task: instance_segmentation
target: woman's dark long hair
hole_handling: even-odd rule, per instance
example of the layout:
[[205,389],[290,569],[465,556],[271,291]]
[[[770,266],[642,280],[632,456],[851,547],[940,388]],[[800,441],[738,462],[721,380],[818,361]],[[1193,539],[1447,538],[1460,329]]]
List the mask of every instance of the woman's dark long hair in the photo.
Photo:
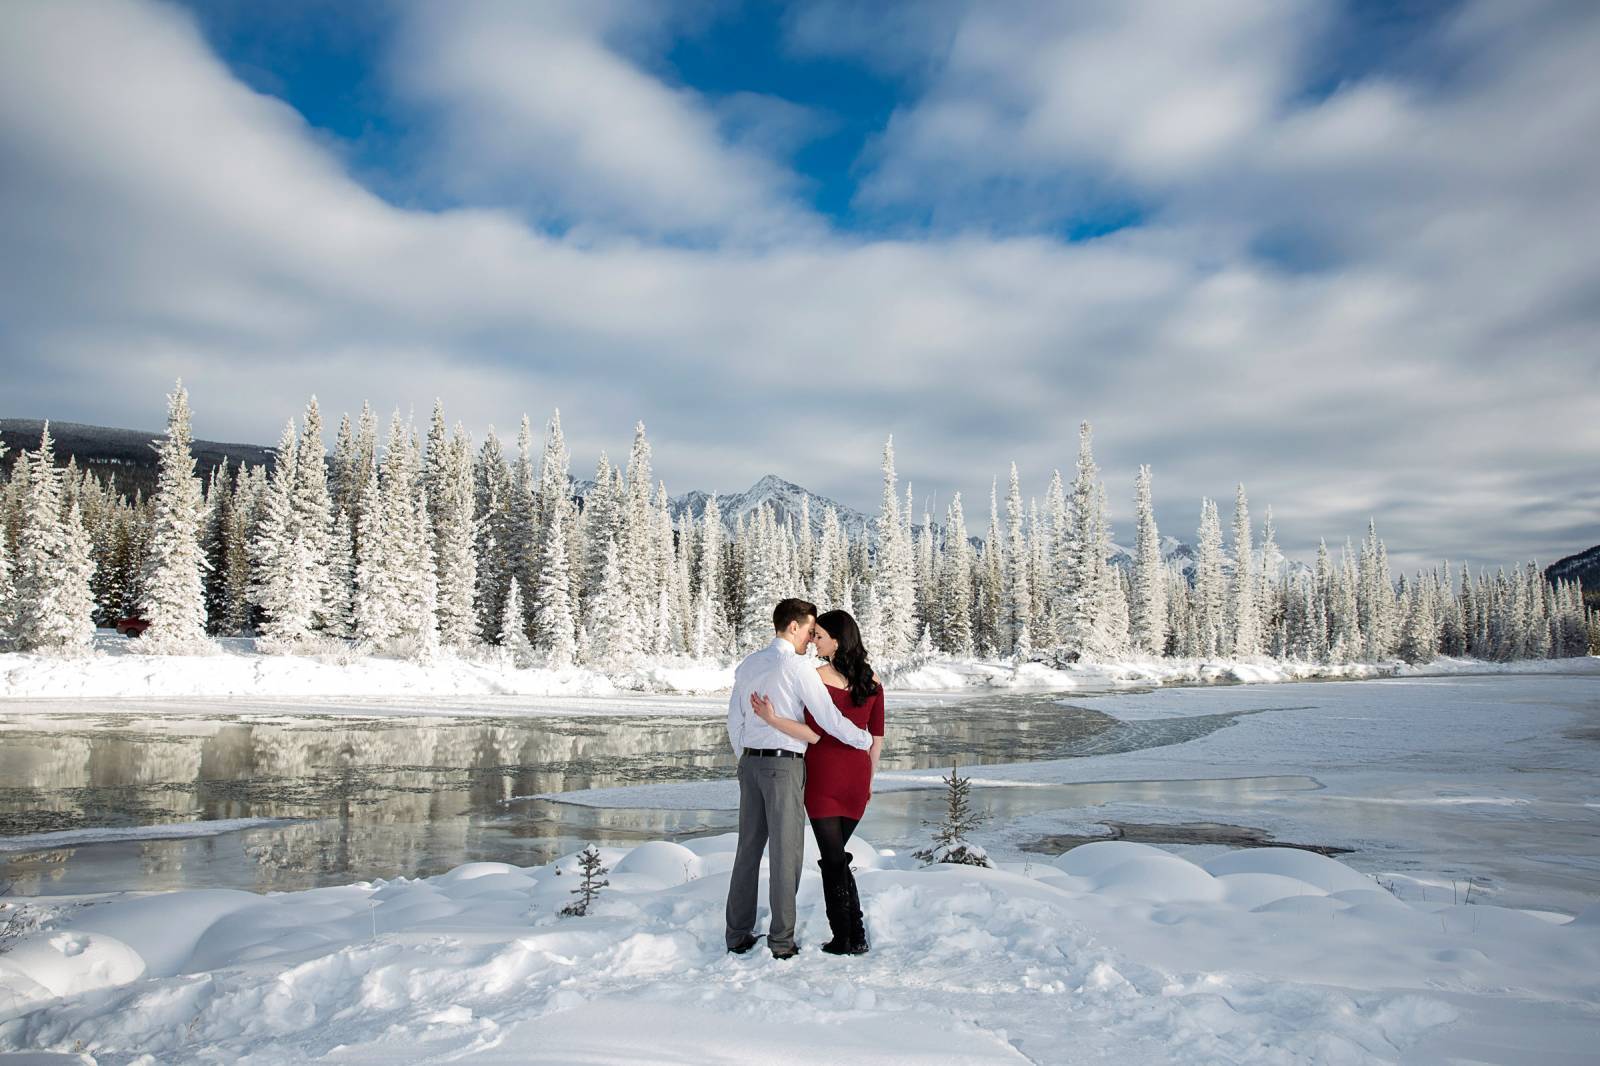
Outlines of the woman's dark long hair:
[[853,705],[860,706],[878,691],[879,687],[867,657],[857,624],[850,614],[842,610],[832,610],[817,616],[816,623],[839,644],[830,660],[832,665],[847,681]]

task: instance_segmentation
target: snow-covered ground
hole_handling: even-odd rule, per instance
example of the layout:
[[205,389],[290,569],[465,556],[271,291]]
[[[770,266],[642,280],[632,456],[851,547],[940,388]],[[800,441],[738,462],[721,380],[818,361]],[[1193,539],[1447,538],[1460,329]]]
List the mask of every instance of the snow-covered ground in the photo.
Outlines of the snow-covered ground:
[[[219,639],[212,654],[189,656],[142,655],[138,642],[102,629],[86,654],[65,658],[28,653],[0,653],[0,699],[178,699],[313,698],[458,699],[476,697],[596,698],[611,701],[640,694],[705,695],[729,690],[734,663],[673,657],[644,660],[635,669],[607,673],[587,668],[520,668],[489,651],[470,658],[442,652],[430,663],[357,654],[346,648],[321,654],[264,654],[249,637]],[[1089,691],[1174,684],[1259,683],[1315,678],[1361,678],[1394,675],[1551,670],[1568,660],[1498,663],[1445,659],[1418,668],[1398,662],[1331,664],[1279,661],[1262,657],[1245,660],[1166,659],[1143,657],[1057,669],[1044,664],[960,659],[934,653],[889,672],[887,680],[893,690],[927,692],[988,690]]]
[[[979,802],[1003,814],[976,834],[1002,869],[921,868],[880,827],[911,827],[938,802],[934,771],[884,773],[861,832],[887,850],[853,841],[873,952],[847,960],[808,950],[791,962],[723,953],[721,924],[732,836],[604,850],[612,881],[589,918],[557,918],[576,881],[572,855],[538,868],[476,862],[439,876],[266,895],[220,890],[24,900],[44,925],[0,957],[0,1051],[52,1051],[111,1066],[181,1063],[642,1062],[1589,1063],[1600,1015],[1600,659],[1575,659],[1477,675],[1195,687],[1062,697],[1130,723],[1243,711],[1231,724],[1170,746],[976,769]],[[1355,848],[1341,863],[1299,850],[1162,846],[1116,841],[1050,848],[1052,836],[1099,833],[1107,823],[1162,825],[1203,821],[1263,829],[1282,839]],[[562,794],[592,807],[733,807],[731,782],[696,782]],[[801,940],[813,949],[828,934],[812,855],[801,887]],[[1152,790],[1100,782],[1184,782],[1186,791]],[[713,712],[718,700],[675,698],[694,714]]]
[[853,843],[872,952],[837,959],[815,950],[827,933],[816,873],[805,873],[800,895],[802,955],[781,963],[761,949],[739,958],[722,950],[722,910],[733,837],[605,851],[610,883],[587,918],[557,918],[578,878],[572,856],[536,869],[477,862],[428,880],[382,882],[269,896],[227,891],[181,892],[66,909],[0,960],[0,1049],[78,1052],[97,1064],[514,1062],[605,1063],[1168,1063],[1591,1062],[1600,993],[1600,907],[1562,923],[1493,905],[1403,902],[1347,866],[1302,851],[1240,850],[1199,865],[1143,844],[1102,843],[992,871],[961,867],[922,867]]

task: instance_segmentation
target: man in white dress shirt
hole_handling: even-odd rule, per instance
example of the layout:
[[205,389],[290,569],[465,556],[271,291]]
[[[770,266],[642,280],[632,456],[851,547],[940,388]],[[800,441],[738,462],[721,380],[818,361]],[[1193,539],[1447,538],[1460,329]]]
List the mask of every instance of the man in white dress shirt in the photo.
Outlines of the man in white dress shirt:
[[801,599],[783,599],[774,610],[775,637],[768,646],[750,655],[738,666],[729,703],[728,730],[733,750],[739,759],[740,809],[738,841],[726,905],[726,943],[729,951],[742,954],[754,946],[760,866],[763,851],[768,851],[770,919],[767,944],[775,958],[791,958],[800,951],[795,939],[795,898],[803,862],[805,743],[780,732],[755,715],[751,698],[759,694],[771,700],[777,715],[803,722],[806,710],[825,731],[855,748],[869,749],[873,738],[842,716],[814,667],[802,654],[813,639],[816,606]]

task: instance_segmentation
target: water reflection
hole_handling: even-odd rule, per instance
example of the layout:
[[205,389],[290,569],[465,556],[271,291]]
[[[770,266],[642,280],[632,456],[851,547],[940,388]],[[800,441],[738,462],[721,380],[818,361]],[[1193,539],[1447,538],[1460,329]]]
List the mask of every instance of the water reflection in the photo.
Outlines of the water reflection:
[[[735,766],[721,717],[427,717],[115,715],[43,716],[0,715],[0,836],[240,818],[298,819],[302,822],[202,838],[116,842],[0,856],[0,880],[11,880],[19,894],[223,885],[260,891],[296,889],[359,879],[434,874],[469,859],[538,863],[592,840],[616,844],[727,831],[732,812],[596,811],[548,802],[505,804],[512,797],[589,788],[731,777]],[[1030,760],[1173,743],[1220,727],[1233,716],[1188,719],[1163,729],[1152,723],[1121,723],[1095,710],[1062,706],[1049,697],[1000,695],[988,699],[896,708],[890,719],[883,766],[892,770]]]

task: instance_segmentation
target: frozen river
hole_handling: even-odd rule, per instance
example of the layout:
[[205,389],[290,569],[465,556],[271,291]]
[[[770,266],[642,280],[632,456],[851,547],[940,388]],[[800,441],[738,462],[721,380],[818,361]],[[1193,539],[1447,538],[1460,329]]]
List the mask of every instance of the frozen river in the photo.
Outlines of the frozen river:
[[[893,698],[882,778],[861,833],[880,846],[905,848],[924,842],[939,803],[936,773],[956,761],[978,777],[978,804],[991,817],[978,838],[1003,858],[1055,853],[1083,840],[1112,835],[1186,849],[1280,842],[1330,851],[1410,892],[1473,890],[1508,904],[1573,912],[1600,899],[1600,675],[1589,660],[1572,672],[1169,689],[1098,694]],[[7,703],[0,714],[0,881],[22,895],[221,886],[272,891],[441,872],[469,859],[538,864],[592,840],[616,845],[731,830],[736,802],[720,701],[711,698],[617,715],[581,703],[531,716],[507,700],[458,705],[284,702],[140,705]]]

